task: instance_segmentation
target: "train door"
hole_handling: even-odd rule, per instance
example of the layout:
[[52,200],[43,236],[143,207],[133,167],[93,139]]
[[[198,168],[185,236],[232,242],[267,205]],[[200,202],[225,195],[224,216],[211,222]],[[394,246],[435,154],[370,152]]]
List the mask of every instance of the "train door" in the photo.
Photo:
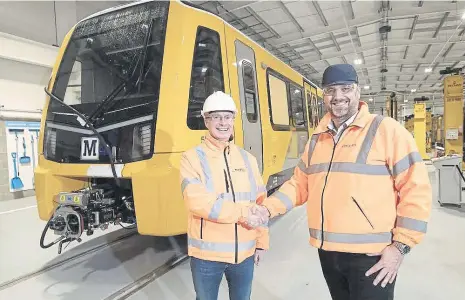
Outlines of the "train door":
[[255,62],[255,54],[252,48],[249,47],[237,39],[235,42],[236,60],[238,75],[239,91],[242,116],[243,141],[244,149],[256,157],[260,172],[263,173],[263,146],[261,122],[257,85]]
[[308,130],[310,137],[313,133],[315,128],[313,120],[314,116],[313,111],[313,104],[312,102],[314,98],[312,95],[313,93],[312,89],[314,89],[311,85],[306,82],[304,82],[304,90],[307,107],[307,114]]

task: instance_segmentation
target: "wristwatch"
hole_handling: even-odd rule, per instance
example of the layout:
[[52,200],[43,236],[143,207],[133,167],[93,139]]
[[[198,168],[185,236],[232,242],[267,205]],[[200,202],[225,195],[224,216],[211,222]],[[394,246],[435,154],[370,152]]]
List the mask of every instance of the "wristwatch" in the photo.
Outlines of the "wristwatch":
[[394,241],[393,244],[400,252],[403,256],[404,255],[410,252],[411,248],[407,245],[397,241]]

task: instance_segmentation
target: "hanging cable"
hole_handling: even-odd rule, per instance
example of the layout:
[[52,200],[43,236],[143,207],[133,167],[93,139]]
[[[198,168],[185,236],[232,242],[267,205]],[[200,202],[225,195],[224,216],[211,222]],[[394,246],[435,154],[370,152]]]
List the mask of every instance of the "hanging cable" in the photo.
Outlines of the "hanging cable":
[[56,40],[54,45],[53,46],[59,47],[58,42],[57,24],[57,20],[56,7],[56,1],[53,1],[54,15],[55,31],[55,38]]

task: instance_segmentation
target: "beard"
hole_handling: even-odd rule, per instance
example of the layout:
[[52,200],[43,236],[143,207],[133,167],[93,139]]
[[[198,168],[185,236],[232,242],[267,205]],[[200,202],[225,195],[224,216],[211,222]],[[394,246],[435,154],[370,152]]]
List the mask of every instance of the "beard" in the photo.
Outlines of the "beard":
[[344,122],[356,113],[358,109],[358,101],[352,100],[346,98],[342,99],[332,100],[327,106],[327,110],[330,112],[331,118],[339,122]]

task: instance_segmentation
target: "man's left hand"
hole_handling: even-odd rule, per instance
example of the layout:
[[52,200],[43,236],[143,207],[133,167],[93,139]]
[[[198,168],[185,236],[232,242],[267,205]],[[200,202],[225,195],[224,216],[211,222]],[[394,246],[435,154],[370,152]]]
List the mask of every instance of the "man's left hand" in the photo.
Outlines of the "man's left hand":
[[404,258],[401,252],[393,245],[389,245],[381,253],[367,254],[370,256],[374,256],[381,255],[380,260],[371,268],[367,271],[365,275],[369,276],[379,271],[380,271],[373,283],[376,286],[382,279],[383,281],[381,285],[384,288],[388,283],[392,284],[397,274],[399,268]]
[[254,261],[257,266],[259,265],[259,263],[263,257],[265,252],[265,250],[261,249],[256,249],[255,252]]

